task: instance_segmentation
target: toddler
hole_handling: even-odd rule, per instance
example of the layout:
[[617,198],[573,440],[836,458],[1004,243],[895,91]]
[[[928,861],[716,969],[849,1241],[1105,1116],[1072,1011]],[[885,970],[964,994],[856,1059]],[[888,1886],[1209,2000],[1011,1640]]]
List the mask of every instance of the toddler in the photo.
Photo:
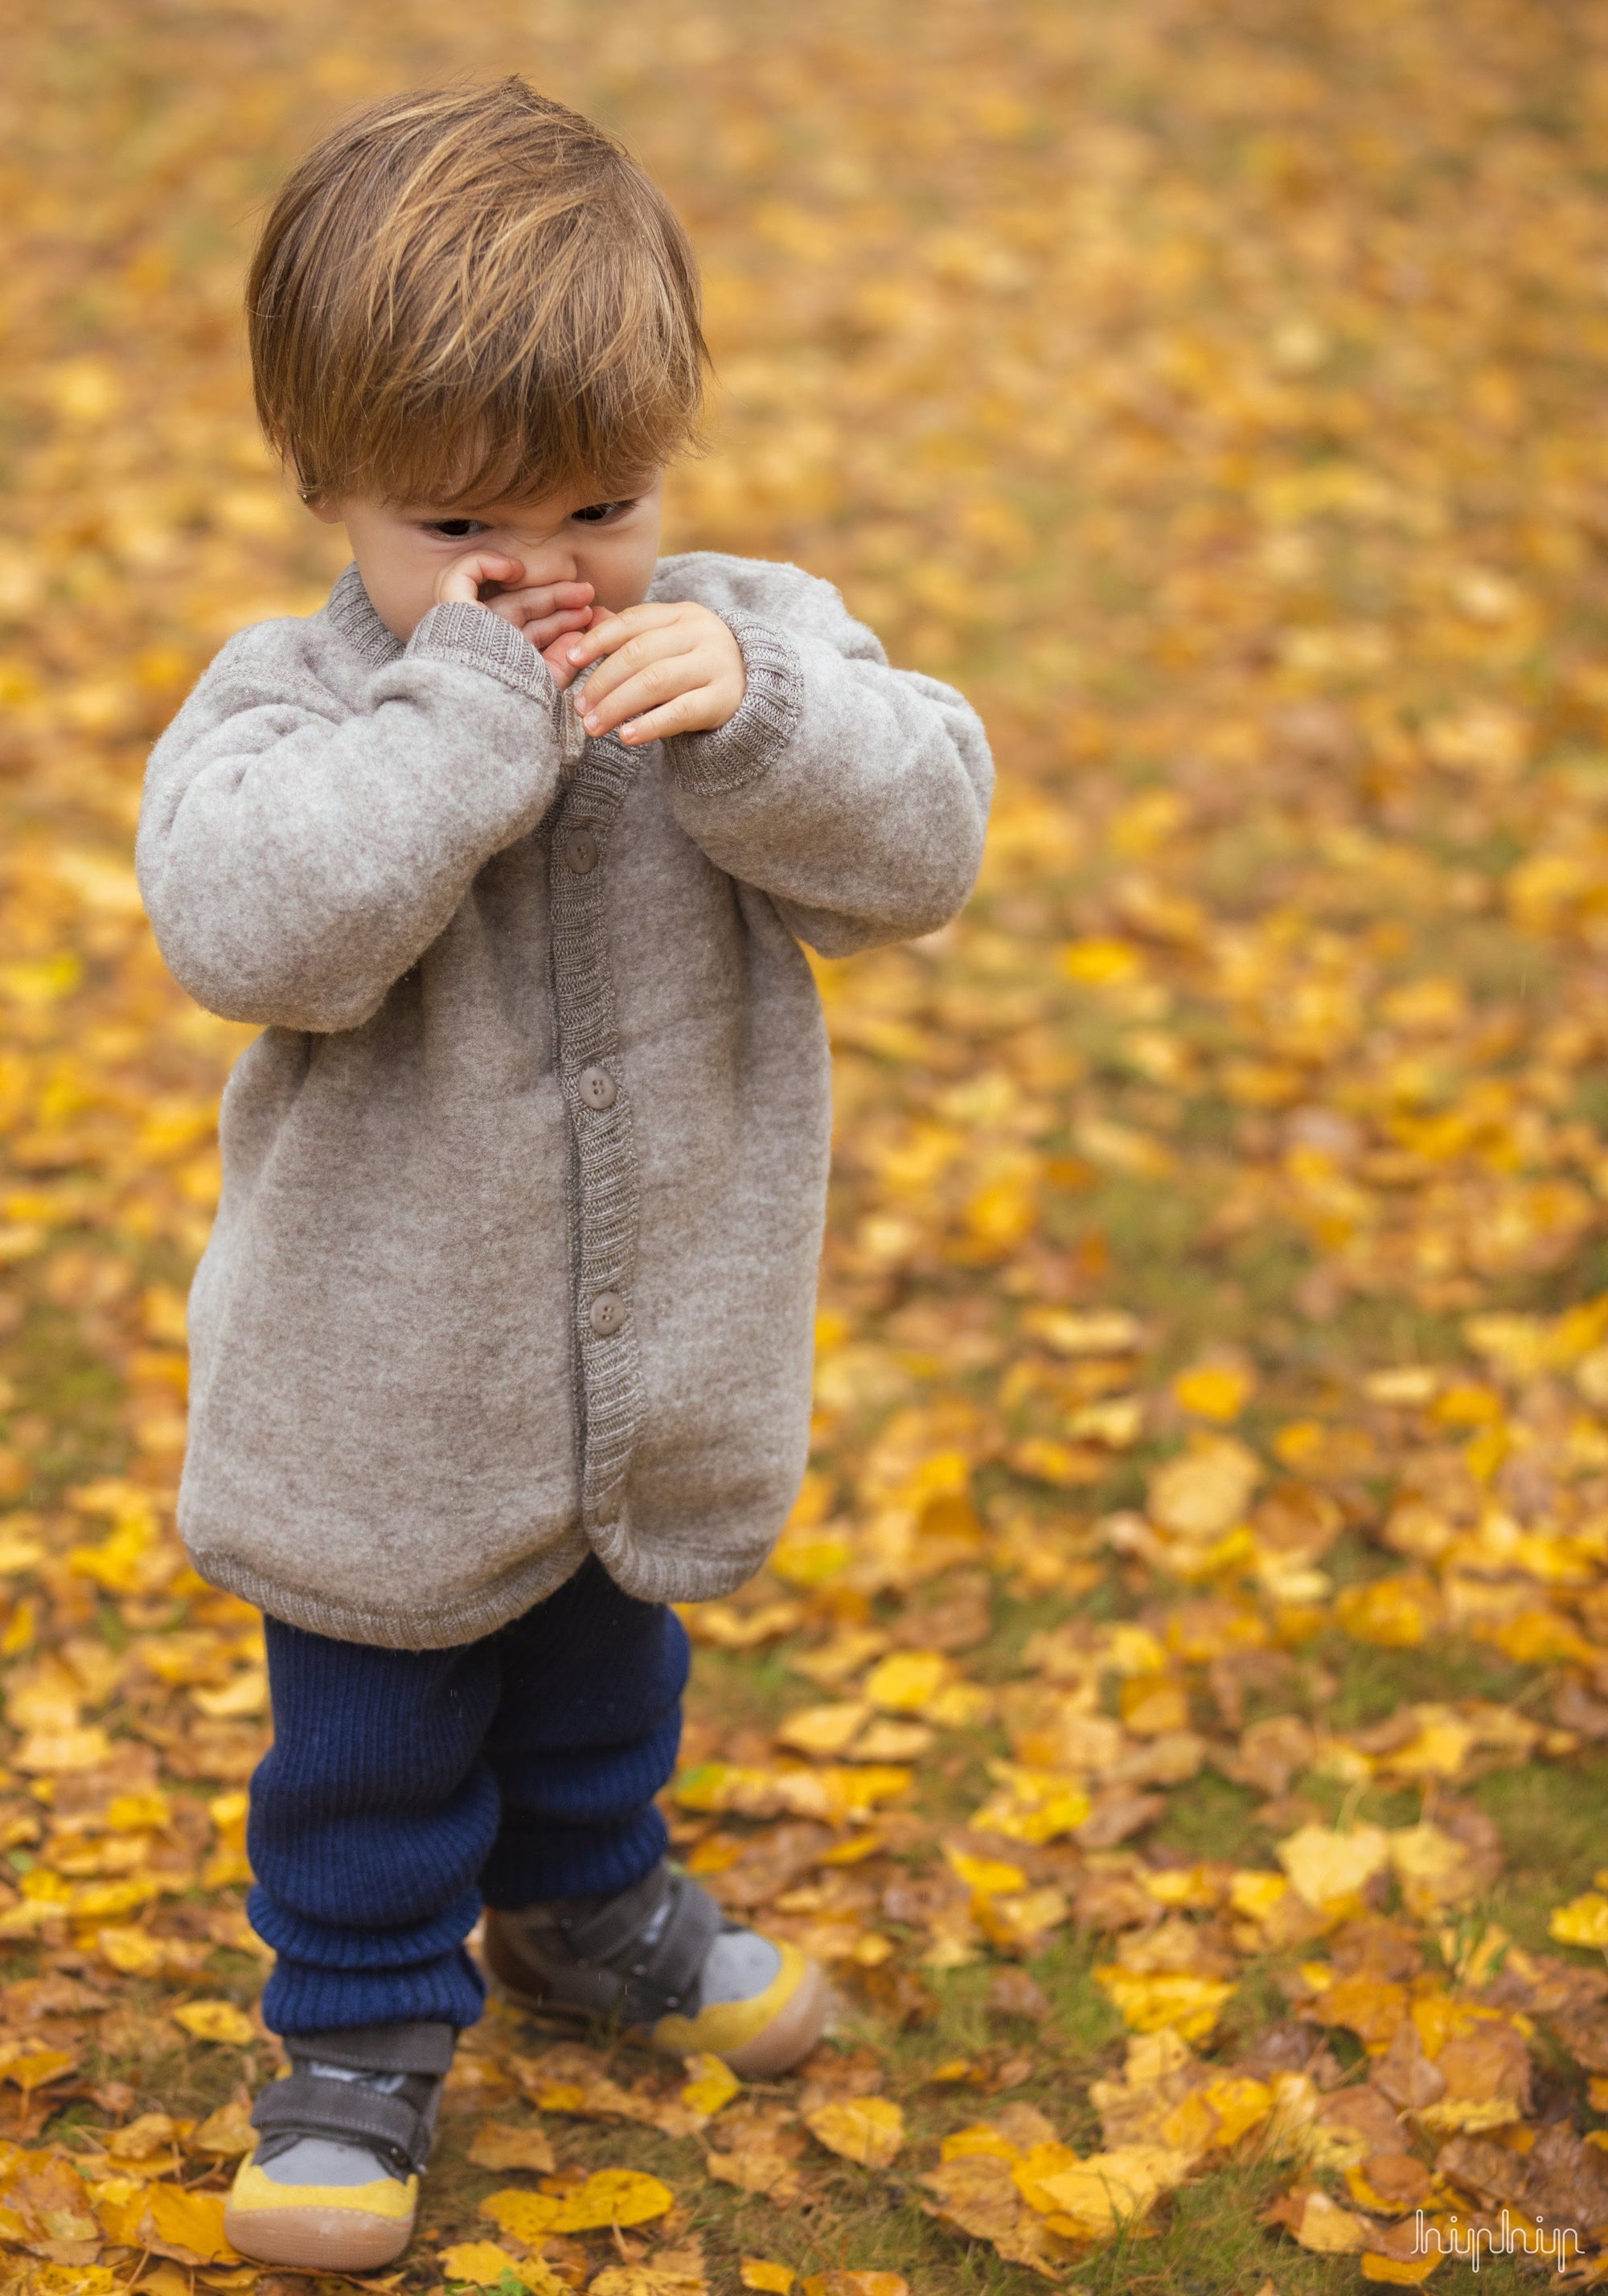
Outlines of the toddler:
[[513,1999],[763,2076],[796,2063],[822,2030],[825,1979],[797,1949],[734,1923],[671,1864],[655,1798],[675,1764],[688,1645],[670,1603],[726,1595],[763,1562],[807,1460],[814,1297],[829,1150],[829,1052],[804,944],[832,956],[935,930],[967,897],[980,854],[992,769],[977,718],[941,683],[895,669],[829,586],[788,565],[658,550],[662,471],[695,432],[705,357],[691,250],[660,194],[608,135],[518,81],[391,98],[329,135],[292,175],[268,218],[248,289],[259,416],[315,515],[344,525],[354,559],[316,614],[248,627],[223,648],[152,754],[137,846],[148,913],[174,975],[214,1013],[261,1026],[224,1095],[222,1204],[192,1293],[193,1413],[179,1522],[197,1570],[264,1610],[276,1741],[252,1783],[250,1919],[277,1956],[262,2007],[292,2067],[261,2095],[226,2223],[247,2256],[312,2269],[378,2267],[406,2245],[455,2034],[479,2016],[485,1986],[464,1943],[485,1907],[485,1965]]

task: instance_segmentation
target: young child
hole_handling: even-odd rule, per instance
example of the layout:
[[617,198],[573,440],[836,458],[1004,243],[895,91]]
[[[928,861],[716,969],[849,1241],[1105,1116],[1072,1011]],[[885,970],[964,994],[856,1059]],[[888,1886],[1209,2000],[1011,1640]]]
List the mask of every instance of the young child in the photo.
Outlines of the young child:
[[822,2030],[825,1980],[800,1953],[734,1923],[674,1866],[654,1799],[675,1763],[688,1646],[670,1603],[727,1594],[764,1562],[807,1459],[815,1286],[829,1144],[829,1053],[804,943],[832,956],[934,930],[966,898],[980,854],[992,769],[977,718],[948,687],[897,670],[828,585],[786,565],[658,551],[661,473],[696,425],[704,361],[693,256],[666,202],[619,146],[587,121],[515,81],[388,100],[327,137],[293,174],[268,219],[248,291],[258,406],[313,512],[346,528],[354,559],[319,612],[242,630],[208,670],[152,758],[137,851],[149,914],[173,973],[211,1011],[262,1026],[224,1096],[222,1206],[191,1297],[194,1399],[179,1520],[196,1569],[265,1611],[276,1740],[252,1786],[253,1923],[278,1956],[262,2005],[293,2067],[257,2101],[259,2144],[234,2185],[227,2233],[252,2259],[341,2270],[384,2264],[406,2246],[455,2036],[479,2015],[485,1988],[464,1943],[486,1906],[485,1963],[511,1996],[762,2076],[798,2062]]

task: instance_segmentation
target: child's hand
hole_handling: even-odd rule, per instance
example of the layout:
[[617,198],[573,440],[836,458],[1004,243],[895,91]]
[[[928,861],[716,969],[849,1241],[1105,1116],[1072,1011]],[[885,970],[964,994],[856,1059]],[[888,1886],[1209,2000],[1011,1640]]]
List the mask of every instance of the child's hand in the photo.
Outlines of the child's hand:
[[505,590],[484,601],[491,611],[512,623],[544,657],[560,691],[568,686],[576,674],[565,657],[562,640],[587,627],[593,619],[594,586],[582,582],[568,582]]
[[683,603],[635,606],[596,621],[579,638],[562,639],[545,651],[550,663],[561,656],[572,675],[596,662],[578,707],[587,734],[600,736],[619,730],[623,740],[634,744],[723,726],[733,717],[744,697],[746,680],[742,652],[726,625],[702,605]]
[[[436,578],[436,603],[480,603],[521,631],[532,646],[543,654],[561,692],[576,675],[558,641],[586,628],[592,619],[594,588],[590,583],[567,582],[523,587],[524,562],[502,554],[479,551],[454,562]],[[480,594],[487,586],[493,588],[489,596]]]

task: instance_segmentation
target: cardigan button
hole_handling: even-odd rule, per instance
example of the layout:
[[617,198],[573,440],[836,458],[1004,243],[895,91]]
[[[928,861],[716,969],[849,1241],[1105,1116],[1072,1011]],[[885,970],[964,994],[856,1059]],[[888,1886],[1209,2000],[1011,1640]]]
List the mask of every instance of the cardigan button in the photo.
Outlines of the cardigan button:
[[578,829],[566,836],[562,849],[562,857],[566,865],[572,873],[584,875],[591,873],[596,866],[600,857],[597,839],[589,830]]
[[616,1081],[609,1071],[602,1066],[593,1065],[582,1071],[578,1080],[579,1095],[587,1106],[597,1111],[606,1111],[614,1104],[618,1092]]
[[626,1318],[626,1304],[620,1294],[611,1292],[604,1292],[596,1295],[590,1306],[588,1320],[593,1332],[601,1337],[611,1336],[620,1329]]

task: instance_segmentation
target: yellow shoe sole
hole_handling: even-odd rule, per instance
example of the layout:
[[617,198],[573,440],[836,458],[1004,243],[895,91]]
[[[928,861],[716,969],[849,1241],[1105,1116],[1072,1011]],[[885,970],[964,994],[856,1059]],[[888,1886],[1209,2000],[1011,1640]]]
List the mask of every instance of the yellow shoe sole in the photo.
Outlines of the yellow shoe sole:
[[357,2186],[296,2186],[275,2183],[259,2169],[242,2162],[225,2209],[225,2235],[242,2254],[260,2262],[311,2270],[355,2271],[372,2269],[394,2261],[408,2245],[416,2218],[420,2179],[414,2175],[404,2184],[390,2177]]
[[783,1959],[770,1987],[749,2000],[712,2005],[691,2019],[673,2014],[660,2020],[651,2031],[653,2046],[678,2058],[705,2053],[719,2057],[742,2079],[765,2078],[786,2071],[811,2052],[822,2036],[830,2001],[825,1972],[790,1941],[772,1940]]

